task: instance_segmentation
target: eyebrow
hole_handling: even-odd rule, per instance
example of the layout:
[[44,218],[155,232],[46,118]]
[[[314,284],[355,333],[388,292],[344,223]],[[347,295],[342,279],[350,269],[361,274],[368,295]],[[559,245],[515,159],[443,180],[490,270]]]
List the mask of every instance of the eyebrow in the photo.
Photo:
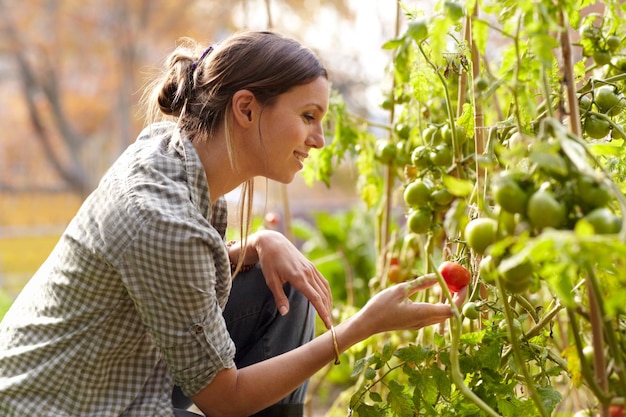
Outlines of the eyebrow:
[[305,107],[312,106],[316,107],[319,111],[323,113],[325,111],[323,107],[319,104],[314,102],[307,103]]

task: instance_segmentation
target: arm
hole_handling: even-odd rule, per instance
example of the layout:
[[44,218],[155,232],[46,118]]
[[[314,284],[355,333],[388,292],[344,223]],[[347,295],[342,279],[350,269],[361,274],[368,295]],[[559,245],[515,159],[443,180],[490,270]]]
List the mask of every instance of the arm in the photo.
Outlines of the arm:
[[[314,340],[298,348],[279,356],[241,369],[231,368],[220,371],[211,383],[191,399],[209,417],[220,416],[246,416],[273,404],[282,398],[324,366],[334,358],[334,350],[331,332],[326,332]],[[433,285],[436,278],[418,287],[407,282],[388,288],[375,296],[356,314],[336,327],[336,332],[339,350],[343,351],[355,344],[377,333],[394,330],[418,329],[441,322],[452,316],[452,310],[448,304],[414,303],[408,298],[417,291]],[[467,288],[456,294],[455,303],[460,306],[464,302]],[[230,401],[222,401],[226,397]]]
[[[274,231],[265,230],[253,234],[248,237],[247,245],[244,256],[244,264],[252,264],[259,262],[266,280],[268,287],[274,295],[277,307],[281,315],[287,314],[289,309],[288,301],[283,289],[283,284],[288,282],[308,299],[314,307],[328,329],[331,325],[332,295],[328,283],[311,261],[305,258],[299,250],[283,235]],[[229,257],[232,263],[236,263],[242,249],[241,242],[229,246]]]

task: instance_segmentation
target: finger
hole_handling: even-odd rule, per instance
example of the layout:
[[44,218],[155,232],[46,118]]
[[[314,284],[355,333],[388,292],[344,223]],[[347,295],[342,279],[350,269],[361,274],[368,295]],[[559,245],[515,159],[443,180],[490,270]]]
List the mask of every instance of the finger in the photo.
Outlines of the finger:
[[309,300],[317,312],[319,316],[324,323],[328,330],[332,327],[331,308],[329,305],[328,297],[321,292],[317,290],[313,289],[313,287],[309,287],[310,289],[310,293],[305,295]]
[[332,293],[330,285],[321,273],[316,269],[316,274],[317,280],[315,281],[319,284],[320,293],[324,296],[329,314],[331,310],[332,312],[333,300]]
[[459,309],[462,307],[466,300],[469,286],[466,286],[454,295],[453,300]]
[[284,291],[281,281],[278,279],[267,280],[268,287],[273,295],[277,309],[282,316],[286,315],[289,310],[289,304],[288,299]]
[[[303,293],[309,300],[312,303],[318,314],[328,329],[332,326],[332,320],[331,316],[332,308],[332,294],[330,289],[330,285],[320,272],[314,267],[313,267],[311,275],[312,275],[309,285],[304,287]],[[306,293],[305,291],[311,291]]]
[[450,306],[445,304],[433,304],[429,306],[430,312],[429,317],[431,320],[431,324],[437,324],[442,322],[447,319],[451,318],[454,315]]
[[408,297],[421,290],[429,288],[438,282],[437,276],[432,273],[431,274],[427,274],[405,282],[404,285],[406,289]]

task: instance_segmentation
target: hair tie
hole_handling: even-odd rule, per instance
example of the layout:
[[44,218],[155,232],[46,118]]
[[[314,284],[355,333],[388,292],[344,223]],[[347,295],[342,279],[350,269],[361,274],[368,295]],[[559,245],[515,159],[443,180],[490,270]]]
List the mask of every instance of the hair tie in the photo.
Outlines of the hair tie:
[[198,60],[192,63],[192,71],[196,71],[195,70],[200,62],[208,55],[214,50],[213,46],[212,45],[207,48],[203,52]]

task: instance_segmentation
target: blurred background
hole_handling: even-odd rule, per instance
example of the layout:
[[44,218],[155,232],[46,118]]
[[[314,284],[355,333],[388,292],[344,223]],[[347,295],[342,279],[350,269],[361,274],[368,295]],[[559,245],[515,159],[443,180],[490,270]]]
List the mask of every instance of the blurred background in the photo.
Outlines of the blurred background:
[[[209,45],[240,29],[272,29],[294,37],[316,51],[329,68],[333,88],[340,92],[352,112],[371,119],[384,118],[380,105],[389,57],[381,48],[383,42],[393,37],[396,26],[397,3],[391,0],[233,0],[228,2],[211,0],[0,0],[0,157],[0,290],[6,303],[17,293],[47,255],[82,201],[95,186],[106,169],[134,139],[143,126],[143,116],[138,105],[144,84],[181,37],[190,37]],[[306,186],[300,177],[287,187],[263,182],[257,189],[258,215],[272,227],[279,228],[285,216],[307,216],[312,211],[330,211],[357,204],[353,176],[349,169],[340,170],[330,188],[323,185]],[[231,199],[236,205],[238,194]]]

